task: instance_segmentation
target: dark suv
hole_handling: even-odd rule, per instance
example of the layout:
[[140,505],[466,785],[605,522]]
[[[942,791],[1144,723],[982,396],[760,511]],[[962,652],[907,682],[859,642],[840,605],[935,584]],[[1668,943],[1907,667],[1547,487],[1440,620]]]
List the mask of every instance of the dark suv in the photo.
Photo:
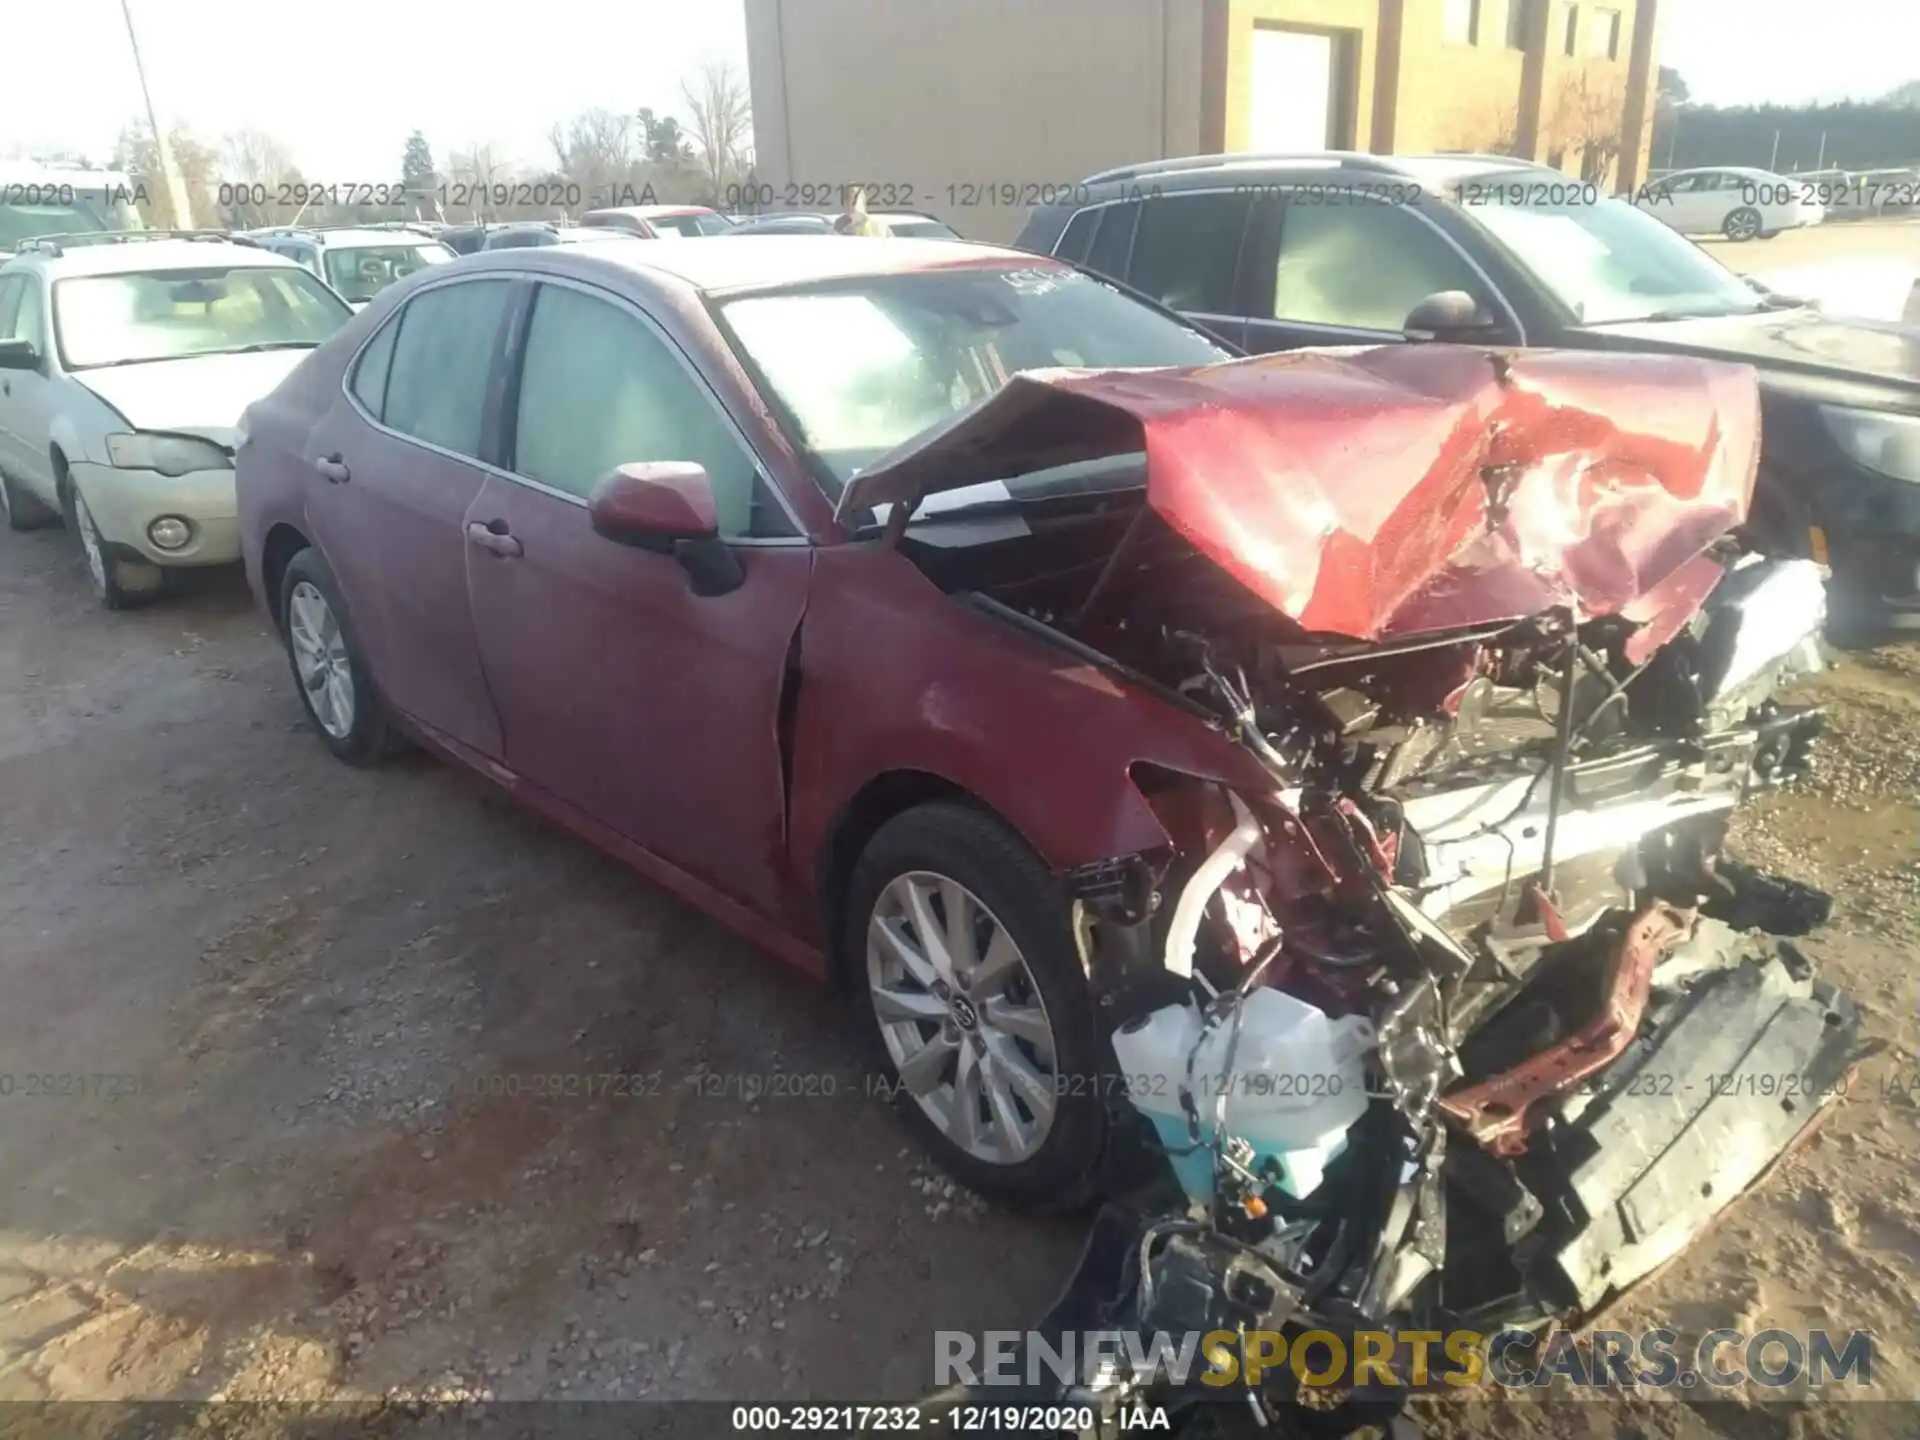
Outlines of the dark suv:
[[1557,171],[1501,156],[1396,157],[1333,153],[1307,156],[1200,156],[1113,169],[1072,188],[1071,202],[1034,210],[1016,243],[1070,260],[1132,286],[1249,351],[1429,338],[1492,344],[1685,353],[1748,361],[1761,373],[1765,429],[1752,529],[1767,548],[1832,561],[1836,627],[1855,632],[1920,625],[1920,328],[1834,317],[1740,278],[1650,214]]

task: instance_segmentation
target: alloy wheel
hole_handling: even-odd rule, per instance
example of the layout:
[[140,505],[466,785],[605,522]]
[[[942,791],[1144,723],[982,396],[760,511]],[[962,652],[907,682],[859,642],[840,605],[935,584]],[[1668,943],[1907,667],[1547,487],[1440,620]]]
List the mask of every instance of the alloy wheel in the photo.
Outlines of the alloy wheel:
[[1053,1124],[1059,1095],[1055,1037],[1040,991],[1014,938],[977,896],[956,881],[931,872],[915,871],[896,876],[878,895],[867,928],[867,967],[872,1003],[884,1043],[906,1091],[945,1136],[973,1156],[994,1164],[1015,1165],[1037,1153]]
[[1745,211],[1737,212],[1727,220],[1726,231],[1728,238],[1737,241],[1748,241],[1756,236],[1760,228],[1760,221],[1758,216]]
[[320,589],[303,579],[292,589],[288,605],[288,634],[294,654],[295,666],[310,713],[326,734],[336,740],[345,740],[353,729],[355,697],[351,663],[338,620]]
[[98,593],[104,596],[108,594],[108,581],[105,557],[97,529],[84,499],[76,487],[73,493],[75,519],[84,556],[92,579]]

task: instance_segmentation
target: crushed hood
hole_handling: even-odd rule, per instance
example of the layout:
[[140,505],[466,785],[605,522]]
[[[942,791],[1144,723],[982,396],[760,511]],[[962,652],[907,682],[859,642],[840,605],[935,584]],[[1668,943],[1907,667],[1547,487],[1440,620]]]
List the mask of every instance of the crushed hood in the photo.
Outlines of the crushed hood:
[[839,504],[841,515],[1074,461],[1145,451],[1147,503],[1189,543],[1308,631],[1368,639],[1511,619],[1568,606],[1582,619],[1617,612],[1669,579],[1744,517],[1759,456],[1760,412],[1755,371],[1743,365],[1684,357],[1401,345],[1280,354],[1192,369],[1032,371],[1015,377],[986,401],[917,437],[847,483]]
[[305,348],[238,354],[214,354],[74,371],[72,377],[109,404],[136,429],[201,435],[230,446],[241,415],[249,404],[271,392],[311,351]]

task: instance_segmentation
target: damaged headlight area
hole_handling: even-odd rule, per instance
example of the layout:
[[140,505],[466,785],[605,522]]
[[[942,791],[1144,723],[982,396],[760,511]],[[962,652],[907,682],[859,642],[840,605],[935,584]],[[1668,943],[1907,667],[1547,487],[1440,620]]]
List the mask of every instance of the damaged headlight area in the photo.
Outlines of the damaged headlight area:
[[[1649,655],[1636,652],[1634,622],[1549,616],[1401,643],[1316,643],[1217,607],[1231,592],[1141,590],[1096,624],[1082,611],[1067,636],[1209,717],[1256,758],[1270,785],[1232,787],[1142,767],[1134,776],[1173,841],[1170,854],[1117,860],[1069,876],[1083,960],[1109,1031],[1143,1183],[1124,1212],[1108,1213],[1057,1319],[1088,1314],[1139,1330],[1477,1330],[1583,1319],[1680,1251],[1823,1113],[1860,1057],[1859,1018],[1792,943],[1827,917],[1827,896],[1721,855],[1735,806],[1804,769],[1822,717],[1775,692],[1820,663],[1821,573],[1807,562],[1733,559],[1704,605]],[[1284,1379],[1239,1397],[1266,1415],[1289,1400]],[[1111,1399],[1142,1379],[1107,1375]],[[1352,1425],[1380,1418],[1362,1403]]]

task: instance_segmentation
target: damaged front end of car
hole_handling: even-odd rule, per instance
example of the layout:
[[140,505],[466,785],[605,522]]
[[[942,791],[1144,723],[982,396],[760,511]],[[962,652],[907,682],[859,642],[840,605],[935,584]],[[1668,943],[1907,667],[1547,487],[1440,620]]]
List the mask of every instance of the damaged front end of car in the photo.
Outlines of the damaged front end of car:
[[[1827,918],[1826,896],[1722,855],[1735,808],[1803,771],[1822,717],[1780,693],[1821,661],[1824,581],[1818,566],[1745,554],[1727,537],[1744,515],[1757,453],[1758,414],[1750,371],[1695,362],[1415,349],[1280,356],[1197,371],[1077,373],[1019,379],[945,437],[880,467],[854,503],[893,503],[896,540],[934,460],[983,480],[1110,455],[1145,472],[1137,491],[1097,489],[1098,506],[1031,507],[1017,537],[926,550],[922,568],[983,613],[1181,708],[1251,756],[1262,783],[1229,785],[1140,764],[1132,776],[1167,833],[1166,847],[1069,874],[1082,961],[1114,1046],[1122,1134],[1158,1162],[1141,1192],[1103,1214],[1078,1275],[1041,1330],[1479,1332],[1585,1319],[1682,1250],[1823,1114],[1859,1055],[1858,1017],[1792,943]],[[1110,1365],[1059,1394],[1122,1406],[1165,1382]],[[1231,1397],[1263,1421],[1284,1422],[1295,1381],[1283,1368]],[[1319,1413],[1317,1434],[1377,1422],[1403,1391]]]

